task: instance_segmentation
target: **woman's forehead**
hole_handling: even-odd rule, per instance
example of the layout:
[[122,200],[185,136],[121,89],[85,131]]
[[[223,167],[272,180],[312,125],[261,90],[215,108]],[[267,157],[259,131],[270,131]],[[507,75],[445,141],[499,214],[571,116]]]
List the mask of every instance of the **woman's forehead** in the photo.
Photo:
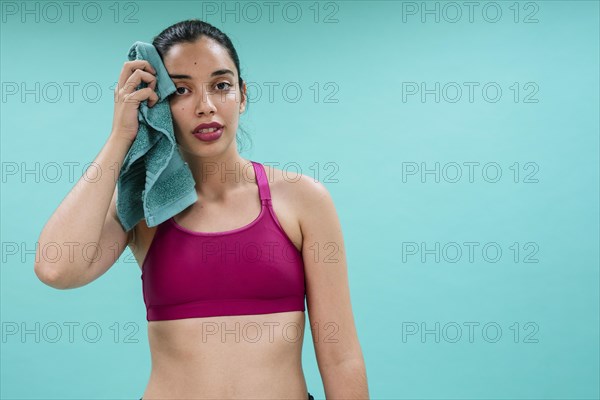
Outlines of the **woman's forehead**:
[[178,44],[172,47],[164,58],[163,62],[170,75],[187,75],[191,77],[207,77],[215,71],[228,69],[234,71],[236,69],[228,53],[222,46],[212,43],[186,43]]
[[164,58],[165,65],[196,65],[200,66],[207,65],[222,64],[227,61],[230,61],[228,52],[221,45],[214,41],[203,38],[192,43],[186,42],[177,44],[171,47]]

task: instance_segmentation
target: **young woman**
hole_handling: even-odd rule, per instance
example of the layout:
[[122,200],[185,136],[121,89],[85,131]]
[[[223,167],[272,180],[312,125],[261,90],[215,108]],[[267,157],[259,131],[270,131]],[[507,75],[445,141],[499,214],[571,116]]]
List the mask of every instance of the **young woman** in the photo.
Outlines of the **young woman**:
[[[217,28],[198,20],[185,20],[167,28],[152,41],[177,89],[168,100],[172,114],[174,131],[182,158],[187,162],[196,181],[198,201],[174,217],[150,229],[143,220],[129,232],[124,231],[115,213],[116,183],[110,174],[94,183],[81,179],[50,219],[40,237],[40,245],[47,241],[64,242],[76,241],[97,242],[106,255],[117,241],[120,255],[127,244],[141,267],[152,367],[143,399],[205,398],[276,399],[312,399],[305,381],[301,360],[305,323],[305,295],[315,351],[327,399],[365,399],[369,398],[364,361],[351,309],[345,253],[341,228],[332,199],[324,186],[303,175],[297,180],[289,180],[281,171],[241,157],[236,146],[239,116],[247,106],[246,84],[240,75],[238,55],[229,38]],[[145,60],[125,62],[115,94],[115,110],[112,130],[107,142],[95,161],[104,171],[123,160],[138,131],[138,103],[147,99],[149,108],[157,103],[155,69]],[[48,285],[62,289],[83,286],[105,273],[117,259],[104,256],[92,263],[76,257],[68,263],[36,264],[36,274]],[[277,138],[284,140],[285,132],[277,132]],[[149,87],[135,90],[142,81]]]

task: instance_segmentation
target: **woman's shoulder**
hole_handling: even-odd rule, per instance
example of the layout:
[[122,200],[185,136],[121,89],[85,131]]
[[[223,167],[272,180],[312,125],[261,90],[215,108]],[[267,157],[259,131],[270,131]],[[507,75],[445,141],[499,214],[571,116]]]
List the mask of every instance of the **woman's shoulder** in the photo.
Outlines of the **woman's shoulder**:
[[328,189],[318,180],[313,177],[303,173],[296,168],[285,169],[264,165],[266,174],[268,178],[272,196],[276,196],[283,197],[292,204],[297,211],[300,211],[298,215],[316,202],[325,197],[330,197]]

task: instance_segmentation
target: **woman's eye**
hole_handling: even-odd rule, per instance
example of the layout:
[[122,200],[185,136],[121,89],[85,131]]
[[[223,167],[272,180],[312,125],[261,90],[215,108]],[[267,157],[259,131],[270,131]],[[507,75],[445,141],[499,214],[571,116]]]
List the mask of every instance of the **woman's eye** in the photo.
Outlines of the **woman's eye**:
[[[216,85],[219,90],[224,90],[222,91],[228,90],[230,89],[232,85],[230,83],[226,82],[221,82]],[[181,94],[185,94],[185,92],[181,92],[180,89],[186,90],[190,90],[188,88],[184,87],[176,87],[176,89],[175,93],[181,95]],[[226,87],[218,86],[220,85],[227,85]]]
[[230,89],[232,85],[230,83],[226,82],[221,82],[217,84],[217,86],[219,85],[223,85],[224,84],[229,86],[226,88],[220,88],[220,90],[226,90]]
[[187,90],[187,88],[183,87],[177,87],[176,89],[176,93],[179,94],[184,94],[180,92],[179,93],[179,89],[183,89]]

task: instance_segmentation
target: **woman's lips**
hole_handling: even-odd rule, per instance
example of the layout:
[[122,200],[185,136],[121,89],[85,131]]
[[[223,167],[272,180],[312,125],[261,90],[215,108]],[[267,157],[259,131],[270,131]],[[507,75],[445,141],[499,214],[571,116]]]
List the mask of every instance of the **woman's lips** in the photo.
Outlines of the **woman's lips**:
[[220,138],[223,132],[224,128],[225,127],[221,127],[211,132],[211,131],[203,133],[194,133],[193,135],[198,139],[204,142],[211,142],[216,140]]

